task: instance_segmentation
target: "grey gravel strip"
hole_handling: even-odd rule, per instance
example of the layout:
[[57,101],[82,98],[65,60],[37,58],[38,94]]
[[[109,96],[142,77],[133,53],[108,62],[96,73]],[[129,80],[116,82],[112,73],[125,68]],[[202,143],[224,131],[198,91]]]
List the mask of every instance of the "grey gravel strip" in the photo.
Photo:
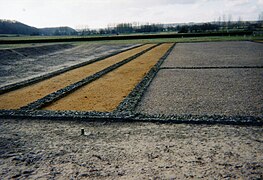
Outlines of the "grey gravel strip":
[[67,120],[75,120],[86,121],[91,122],[89,121],[126,122],[142,122],[165,123],[169,123],[182,124],[180,123],[189,124],[213,124],[236,125],[261,126],[263,125],[263,116],[259,117],[251,116],[233,116],[211,115],[170,115],[168,116],[160,114],[158,115],[136,114],[131,115],[123,114],[119,114],[104,112],[91,112],[69,111],[54,111],[40,110],[36,111],[26,110],[0,110],[0,117],[8,119],[9,117],[20,119],[18,120],[25,119],[42,119]]
[[254,116],[235,116],[215,115],[193,115],[189,114],[181,115],[174,115],[176,114],[170,115],[166,115],[162,114],[152,115],[138,113],[138,114],[135,115],[134,118],[143,122],[145,121],[149,121],[153,122],[155,121],[159,122],[174,123],[180,123],[201,124],[216,124],[237,125],[249,125],[254,126],[252,125],[261,126],[263,125],[263,116],[258,116],[260,117]]
[[134,46],[132,47],[124,50],[112,53],[108,55],[107,55],[84,62],[68,67],[52,72],[47,74],[43,75],[30,79],[16,83],[1,87],[0,88],[0,95],[17,89],[33,84],[44,80],[61,74],[74,69],[90,64],[97,62],[116,55],[120,53],[122,53],[139,47],[144,45],[146,44],[140,44],[142,45]]
[[107,119],[130,118],[131,116],[130,117],[126,116],[124,117],[117,116],[114,114],[110,112],[100,112],[92,111],[88,112],[80,111],[58,111],[40,110],[36,110],[38,111],[32,110],[0,110],[0,117],[3,118],[13,117],[22,118],[31,118],[46,119],[44,118],[59,119],[63,120],[70,119],[81,119],[85,120],[100,119]]
[[168,69],[166,70],[173,69],[243,69],[241,68],[246,69],[256,69],[263,68],[263,66],[216,66],[212,67],[162,67],[159,69]]
[[133,114],[136,107],[136,106],[140,100],[148,86],[149,86],[151,82],[159,70],[163,62],[168,56],[175,46],[176,44],[174,43],[172,47],[164,54],[156,64],[156,65],[151,68],[151,69],[140,82],[136,86],[132,91],[119,105],[114,112],[114,113],[127,114]]
[[84,79],[59,90],[44,97],[36,101],[31,103],[26,106],[20,108],[20,109],[25,110],[35,110],[48,105],[53,102],[62,98],[68,94],[73,92],[79,88],[101,77],[106,74],[123,65],[131,61],[145,53],[156,47],[160,45],[161,44],[157,44],[157,45],[151,47],[144,50],[139,53],[113,65],[106,68]]

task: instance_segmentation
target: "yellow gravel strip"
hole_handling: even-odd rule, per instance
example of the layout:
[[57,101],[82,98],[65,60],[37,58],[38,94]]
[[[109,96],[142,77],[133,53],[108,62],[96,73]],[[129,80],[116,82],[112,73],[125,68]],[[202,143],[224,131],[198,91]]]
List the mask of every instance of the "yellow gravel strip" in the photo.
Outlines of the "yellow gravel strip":
[[16,90],[0,95],[0,109],[17,109],[37,100],[47,95],[65,87],[71,84],[81,80],[112,65],[132,56],[146,49],[155,45],[156,44],[149,44],[124,52],[108,58],[104,60],[100,61],[78,68],[59,75],[32,85]]
[[113,111],[133,89],[149,71],[167,51],[173,44],[167,43],[157,47],[139,57],[132,61],[109,73],[95,81],[83,87],[61,99],[55,102],[54,102],[43,109],[50,110],[66,110],[89,111],[97,111],[104,112]]

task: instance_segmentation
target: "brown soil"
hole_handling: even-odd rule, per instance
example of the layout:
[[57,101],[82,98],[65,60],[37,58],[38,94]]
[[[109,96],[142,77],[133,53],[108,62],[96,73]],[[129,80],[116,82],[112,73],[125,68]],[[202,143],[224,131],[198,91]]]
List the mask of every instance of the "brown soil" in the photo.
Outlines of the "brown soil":
[[48,110],[67,110],[90,111],[113,111],[120,103],[132,90],[138,83],[146,74],[157,62],[172,45],[173,44],[164,44],[157,47],[146,53],[134,60],[111,72],[99,79],[83,87],[76,91],[44,108]]
[[28,104],[37,100],[49,94],[67,86],[83,79],[116,63],[121,61],[142,51],[154,45],[153,44],[149,44],[119,54],[101,61],[76,69],[67,72],[49,79],[40,82],[33,85],[4,94],[0,96],[0,109],[17,109]]

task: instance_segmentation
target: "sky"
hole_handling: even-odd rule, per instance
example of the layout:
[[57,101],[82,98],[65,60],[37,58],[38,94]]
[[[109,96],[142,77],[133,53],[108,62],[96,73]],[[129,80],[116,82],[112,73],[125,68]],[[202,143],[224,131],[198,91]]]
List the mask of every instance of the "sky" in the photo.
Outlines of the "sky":
[[208,22],[217,20],[221,16],[221,20],[226,19],[237,20],[240,18],[243,20],[257,20],[259,15],[263,10],[263,0],[0,0],[0,19],[16,20],[34,27],[41,28],[46,27],[69,26],[73,28],[103,28],[113,24],[131,22],[148,23],[177,23],[200,22]]

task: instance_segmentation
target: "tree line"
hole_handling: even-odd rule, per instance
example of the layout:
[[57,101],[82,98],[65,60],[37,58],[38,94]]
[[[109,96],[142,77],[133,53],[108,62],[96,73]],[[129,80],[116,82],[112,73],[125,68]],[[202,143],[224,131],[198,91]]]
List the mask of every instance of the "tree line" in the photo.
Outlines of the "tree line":
[[125,23],[117,24],[116,26],[112,27],[102,28],[97,30],[93,30],[86,28],[79,31],[80,36],[81,35],[97,35],[95,34],[104,35],[108,35],[106,34],[113,35],[138,33],[142,33],[172,32],[185,33],[197,33],[218,32],[241,31],[255,31],[259,30],[263,28],[262,21],[255,21],[251,22],[247,21],[238,21],[222,22],[218,21],[220,22],[215,22],[199,24],[192,24],[172,25],[154,24],[150,24],[135,26],[131,23]]
[[237,21],[233,21],[231,15],[226,16],[226,15],[219,16],[218,19],[213,22],[207,23],[203,23],[173,24],[168,25],[166,24],[152,24],[148,23],[141,25],[138,23],[123,23],[110,25],[106,28],[101,28],[96,30],[87,28],[82,28],[82,30],[79,30],[79,35],[117,35],[121,34],[144,33],[176,32],[181,33],[196,33],[219,32],[243,31],[263,31],[263,12],[261,12],[258,17],[258,21],[243,21],[240,16]]

